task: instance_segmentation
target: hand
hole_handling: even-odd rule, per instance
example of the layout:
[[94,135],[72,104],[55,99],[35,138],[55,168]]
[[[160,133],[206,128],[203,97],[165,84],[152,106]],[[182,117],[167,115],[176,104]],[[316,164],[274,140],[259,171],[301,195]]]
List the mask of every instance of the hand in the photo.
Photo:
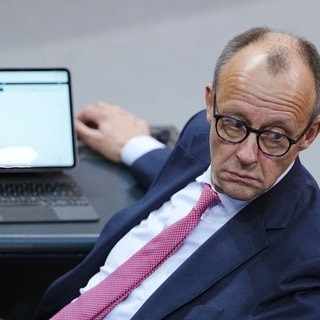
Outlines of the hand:
[[150,130],[146,121],[138,117],[119,106],[109,104],[104,102],[100,102],[94,105],[89,105],[80,112],[74,120],[75,128],[79,138],[90,147],[108,159],[115,162],[121,162],[121,151],[126,142],[133,137],[140,135],[150,135]]

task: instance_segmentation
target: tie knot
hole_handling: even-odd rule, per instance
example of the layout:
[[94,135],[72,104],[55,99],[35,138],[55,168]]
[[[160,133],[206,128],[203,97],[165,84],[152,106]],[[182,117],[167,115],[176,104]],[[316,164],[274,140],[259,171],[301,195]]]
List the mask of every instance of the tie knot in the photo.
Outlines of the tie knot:
[[220,199],[217,193],[217,192],[214,191],[209,184],[205,183],[203,187],[203,189],[198,202],[197,205],[197,206],[200,210],[204,212],[206,209],[212,206],[217,205],[220,201]]

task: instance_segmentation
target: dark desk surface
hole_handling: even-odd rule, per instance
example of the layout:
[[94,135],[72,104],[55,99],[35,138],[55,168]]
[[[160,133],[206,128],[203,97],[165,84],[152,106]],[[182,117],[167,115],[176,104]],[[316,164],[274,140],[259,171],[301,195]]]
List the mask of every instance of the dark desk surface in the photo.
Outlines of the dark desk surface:
[[78,254],[86,254],[92,247],[101,230],[109,218],[120,209],[130,204],[143,195],[143,189],[137,185],[130,172],[126,167],[114,164],[104,159],[91,151],[87,148],[81,146],[79,154],[79,165],[74,169],[68,172],[87,196],[99,215],[100,217],[99,221],[93,222],[83,222],[37,223],[22,223],[0,224],[0,257],[10,257],[33,254],[69,254],[73,253]]

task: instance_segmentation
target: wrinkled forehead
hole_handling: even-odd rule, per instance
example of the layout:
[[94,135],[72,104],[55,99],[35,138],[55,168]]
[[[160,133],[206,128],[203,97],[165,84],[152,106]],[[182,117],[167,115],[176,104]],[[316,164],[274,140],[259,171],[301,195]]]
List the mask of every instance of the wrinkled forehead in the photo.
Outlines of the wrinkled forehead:
[[285,91],[289,95],[301,94],[302,93],[308,97],[308,105],[312,108],[316,98],[315,85],[315,80],[312,72],[307,64],[297,51],[297,41],[286,35],[281,35],[281,39],[285,37],[284,41],[268,39],[251,44],[242,49],[237,53],[222,67],[219,78],[217,89],[225,90],[232,86],[238,90],[243,85],[257,86],[261,85],[267,94],[269,87],[271,92],[278,87]]

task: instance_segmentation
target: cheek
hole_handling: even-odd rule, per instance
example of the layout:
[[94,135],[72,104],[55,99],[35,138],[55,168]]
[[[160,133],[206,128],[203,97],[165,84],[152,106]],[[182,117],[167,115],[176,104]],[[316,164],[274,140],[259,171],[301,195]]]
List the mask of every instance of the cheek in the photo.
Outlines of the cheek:
[[216,137],[215,131],[211,132],[210,139],[210,148],[211,158],[212,162],[216,164],[216,165],[220,165],[231,159],[235,158],[236,150],[236,145],[231,144],[227,143],[222,140],[217,136]]
[[263,171],[266,178],[269,176],[273,177],[274,180],[277,180],[281,175],[281,174],[285,172],[288,167],[292,164],[295,158],[296,157],[287,157],[285,158],[271,159],[267,159],[267,160],[261,163],[261,166]]
[[211,157],[211,164],[213,177],[215,177],[215,179],[220,180],[219,177],[222,172],[231,167],[234,167],[235,155],[235,146],[230,144],[227,144],[220,140],[220,139],[216,137],[213,139],[211,139],[210,147]]
[[287,169],[292,163],[294,161],[294,157],[288,157],[290,156],[282,158],[277,158],[261,157],[260,161],[259,162],[259,170],[261,177],[263,186],[264,186],[265,191],[272,187],[276,182],[278,179]]

